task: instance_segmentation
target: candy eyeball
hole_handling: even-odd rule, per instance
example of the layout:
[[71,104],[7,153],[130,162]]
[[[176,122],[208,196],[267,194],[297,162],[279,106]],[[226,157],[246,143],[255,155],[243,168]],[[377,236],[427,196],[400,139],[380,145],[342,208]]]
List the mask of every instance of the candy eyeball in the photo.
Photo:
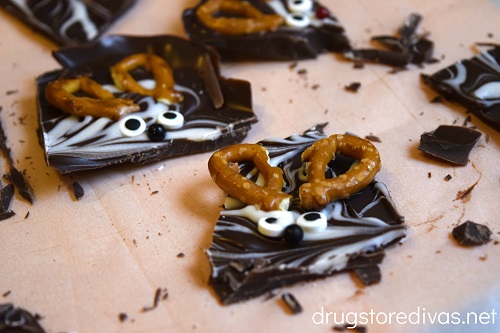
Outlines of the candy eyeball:
[[327,218],[325,214],[320,212],[314,211],[301,214],[297,220],[297,225],[301,227],[305,233],[318,233],[323,231],[327,226]]
[[306,14],[297,12],[296,13],[292,13],[288,15],[287,14],[286,21],[287,25],[291,27],[304,28],[310,25],[310,19]]
[[177,129],[182,127],[184,123],[184,117],[181,113],[177,111],[170,110],[160,114],[157,118],[157,123],[162,125],[167,129]]
[[145,132],[146,128],[146,124],[144,120],[138,116],[130,115],[126,117],[125,117],[120,120],[119,127],[120,131],[124,136],[129,137],[134,137],[139,135]]
[[313,8],[313,1],[311,0],[288,0],[287,5],[290,12],[299,13],[309,13]]
[[266,216],[259,219],[258,224],[258,230],[262,235],[275,238],[278,237],[282,237],[286,228],[294,222],[278,216]]

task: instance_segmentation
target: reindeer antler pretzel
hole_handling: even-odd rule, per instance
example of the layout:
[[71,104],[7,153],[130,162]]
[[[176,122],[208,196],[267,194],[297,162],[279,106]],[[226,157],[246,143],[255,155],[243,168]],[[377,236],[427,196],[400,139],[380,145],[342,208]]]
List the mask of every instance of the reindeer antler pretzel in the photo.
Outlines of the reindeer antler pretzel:
[[[97,82],[87,77],[80,77],[72,79],[58,79],[48,83],[45,90],[45,95],[48,103],[61,110],[69,114],[80,116],[88,115],[98,117],[107,117],[116,120],[128,113],[137,111],[141,108],[131,100],[120,98],[115,98],[113,94],[105,89]],[[73,94],[81,90],[92,97],[78,97]]]
[[[368,141],[351,135],[342,135],[338,134],[319,140],[305,150],[302,156],[302,160],[309,162],[307,171],[309,182],[302,185],[299,190],[299,194],[301,206],[307,209],[313,209],[318,210],[325,207],[329,202],[340,199],[346,198],[364,188],[370,183],[381,168],[380,156],[375,146]],[[336,152],[354,158],[360,162],[355,164],[345,173],[331,179],[325,179],[325,172],[328,164],[334,157]]]
[[[281,168],[271,166],[268,161],[268,154],[265,148],[256,144],[239,144],[224,148],[213,154],[208,163],[208,167],[213,180],[227,193],[245,203],[258,205],[261,209],[266,211],[279,210],[287,210],[292,196],[282,192],[284,181]],[[230,167],[230,163],[242,162],[243,161],[252,161],[265,178],[265,182],[264,186],[260,186],[241,175]]]
[[[122,60],[110,68],[111,74],[115,84],[121,90],[135,92],[144,95],[153,96],[161,102],[169,104],[182,101],[183,97],[180,93],[174,90],[174,80],[173,73],[168,63],[162,58],[154,54],[141,53],[132,55]],[[144,88],[128,72],[139,66],[143,66],[154,74],[156,85],[152,90]]]
[[[197,8],[196,15],[200,21],[209,28],[222,34],[230,34],[234,35],[243,34],[248,34],[275,30],[284,23],[284,19],[280,15],[272,14],[264,14],[247,1],[233,0],[208,0]],[[215,16],[219,12],[225,12],[236,15],[238,17],[233,17]]]

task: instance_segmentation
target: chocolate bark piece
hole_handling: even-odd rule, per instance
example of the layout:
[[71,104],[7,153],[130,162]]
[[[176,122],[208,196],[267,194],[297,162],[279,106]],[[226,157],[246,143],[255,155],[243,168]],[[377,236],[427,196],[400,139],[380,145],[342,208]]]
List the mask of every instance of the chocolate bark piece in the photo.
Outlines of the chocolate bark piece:
[[[183,20],[186,33],[191,40],[212,46],[218,51],[224,61],[253,60],[294,60],[315,58],[320,54],[326,52],[345,52],[351,48],[343,27],[336,17],[318,1],[314,1],[313,9],[305,14],[311,23],[304,27],[295,27],[284,24],[274,31],[239,35],[232,35],[222,34],[208,28],[197,18],[196,11],[207,0],[203,0],[197,5],[184,11]],[[286,1],[280,0],[263,1],[259,0],[247,0],[250,4],[265,14],[278,14],[284,17],[292,15],[287,6]]]
[[6,0],[0,2],[0,6],[8,12],[36,31],[44,35],[60,45],[73,45],[82,43],[97,39],[118,19],[135,4],[135,0],[110,1],[108,0],[50,0],[41,2],[32,0]]
[[82,186],[76,181],[75,180],[72,184],[73,193],[76,200],[79,200],[84,197],[84,190]]
[[16,308],[10,303],[4,303],[0,305],[0,333],[45,333],[45,331],[39,324],[35,316],[30,313],[24,309],[20,308]]
[[346,58],[358,62],[365,61],[388,65],[394,67],[404,67],[410,64],[420,65],[426,63],[436,62],[437,60],[433,58],[434,43],[425,36],[417,33],[418,27],[423,18],[419,13],[412,13],[405,21],[398,31],[397,36],[382,35],[372,37],[372,41],[382,46],[383,50],[374,48],[356,49],[343,53]]
[[490,229],[487,226],[470,221],[466,221],[466,222],[456,227],[452,230],[452,234],[459,244],[466,246],[472,246],[481,245],[486,243],[490,241],[492,233]]
[[466,108],[495,130],[500,131],[500,46],[496,46],[469,59],[464,59],[457,62],[430,75],[422,74],[422,79],[424,83],[428,85],[449,100],[457,102]]
[[[38,89],[39,129],[40,141],[44,149],[47,163],[62,173],[98,168],[127,162],[143,164],[171,157],[211,151],[221,147],[239,142],[244,138],[257,118],[252,109],[251,87],[248,81],[225,78],[220,75],[218,56],[213,49],[178,37],[165,35],[148,37],[112,36],[80,46],[62,48],[54,53],[54,57],[65,68],[44,74],[37,79]],[[151,141],[145,132],[132,137],[125,137],[119,130],[121,123],[102,117],[78,117],[68,115],[48,104],[44,94],[45,86],[54,79],[73,77],[86,74],[102,85],[114,89],[115,96],[133,99],[142,109],[132,114],[144,121],[147,127],[154,123],[163,112],[172,111],[182,114],[184,121],[180,128],[167,130],[165,139],[159,142]],[[183,94],[185,100],[167,106],[157,101],[152,97],[133,93],[125,93],[117,90],[110,75],[109,68],[129,55],[147,52],[151,52],[165,59],[171,65],[175,81],[175,89]],[[130,72],[138,82],[154,84],[152,74],[142,68],[136,68]]]
[[[266,212],[258,210],[252,205],[245,205],[231,198],[227,199],[214,230],[212,243],[207,252],[212,271],[210,278],[210,283],[223,304],[229,304],[253,298],[284,286],[317,278],[329,276],[338,272],[376,266],[383,261],[385,248],[406,236],[404,219],[397,210],[385,185],[375,180],[361,191],[346,199],[334,201],[321,211],[327,218],[327,228],[317,234],[305,233],[304,238],[300,243],[292,246],[282,238],[272,238],[264,236],[258,231],[258,220],[276,212]],[[326,137],[323,132],[324,124],[312,128],[301,135],[293,135],[284,139],[268,139],[258,142],[269,151],[270,165],[282,168],[285,181],[283,191],[293,196],[289,210],[282,212],[296,221],[306,211],[299,206],[298,189],[305,181],[301,154],[316,141]],[[326,171],[327,179],[344,173],[350,168],[354,160],[338,153],[335,159],[329,163]],[[255,180],[259,178],[252,162],[239,163],[240,174]]]
[[433,156],[454,164],[465,165],[468,163],[469,155],[471,151],[481,136],[481,133],[475,130],[466,127],[445,125],[440,125],[437,129],[431,132],[426,132],[421,135],[420,143],[418,149],[423,151]]

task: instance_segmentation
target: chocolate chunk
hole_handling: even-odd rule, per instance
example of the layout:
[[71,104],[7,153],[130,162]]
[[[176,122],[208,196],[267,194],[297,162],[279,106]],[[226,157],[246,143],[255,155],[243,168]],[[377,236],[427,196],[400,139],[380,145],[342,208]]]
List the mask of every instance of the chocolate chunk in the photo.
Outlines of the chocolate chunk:
[[481,245],[486,243],[490,241],[492,233],[490,229],[487,226],[470,221],[466,221],[466,222],[454,228],[452,232],[453,237],[457,240],[459,244],[466,246],[470,246]]
[[9,174],[10,178],[10,180],[15,187],[18,191],[20,195],[30,203],[33,204],[34,202],[34,194],[32,189],[28,181],[24,175],[16,168],[12,166],[11,166]]
[[447,174],[444,178],[445,181],[448,181],[452,179],[452,176],[449,174]]
[[372,266],[360,267],[354,269],[354,272],[361,282],[366,286],[368,286],[377,283],[381,281],[381,271],[379,266],[375,265]]
[[[270,60],[294,60],[315,58],[322,52],[343,52],[350,49],[350,45],[343,28],[337,18],[318,1],[314,1],[314,7],[312,11],[303,14],[310,23],[303,27],[290,27],[285,24],[279,27],[274,31],[235,35],[219,33],[205,26],[197,17],[196,10],[207,1],[203,0],[193,8],[186,9],[183,14],[183,22],[186,33],[191,40],[212,46],[219,52],[224,61],[232,61],[253,59]],[[292,13],[282,0],[261,1],[257,0],[247,0],[254,8],[264,14],[278,14],[286,18],[292,18]]]
[[353,82],[343,88],[346,90],[352,92],[357,92],[361,86],[361,83],[359,82]]
[[4,303],[0,305],[0,332],[11,333],[45,333],[45,331],[39,324],[36,318],[30,313],[24,309],[20,308],[16,308],[10,303]]
[[398,31],[398,36],[376,36],[372,37],[372,41],[378,43],[387,50],[382,50],[373,48],[361,49],[355,49],[344,53],[345,58],[359,62],[369,61],[376,63],[383,64],[398,68],[402,68],[410,64],[420,65],[426,63],[431,63],[436,61],[433,57],[434,43],[422,35],[417,34],[417,29],[422,19],[421,14],[413,13],[406,20],[402,26]]
[[73,193],[76,200],[80,200],[84,195],[84,190],[80,184],[76,181],[75,180],[72,184]]
[[125,313],[120,313],[118,316],[118,318],[120,322],[124,322],[128,319],[128,315]]
[[469,111],[476,115],[483,121],[496,130],[500,132],[500,46],[496,46],[491,49],[484,52],[470,59],[464,59],[453,64],[430,75],[422,74],[422,81],[451,101],[455,101],[462,105]]
[[12,200],[14,196],[14,187],[12,184],[8,184],[0,190],[0,213],[3,213],[7,212],[10,208]]
[[282,299],[290,311],[294,314],[298,314],[302,312],[303,310],[301,305],[292,293],[287,292],[282,294]]
[[[223,304],[230,304],[262,295],[287,285],[331,275],[343,271],[351,271],[358,268],[377,266],[382,262],[386,248],[398,241],[406,235],[403,217],[398,212],[386,186],[375,180],[362,190],[346,199],[332,202],[323,210],[327,220],[327,226],[318,238],[305,235],[303,241],[292,247],[282,238],[265,237],[258,231],[258,220],[262,217],[268,217],[266,212],[256,209],[253,205],[233,207],[226,205],[215,226],[212,243],[207,253],[212,271],[209,282]],[[283,170],[285,183],[283,191],[293,196],[289,210],[283,214],[291,213],[295,219],[306,212],[299,204],[298,188],[307,180],[302,176],[303,166],[301,155],[305,150],[318,140],[325,137],[323,129],[327,124],[320,124],[300,135],[294,135],[284,139],[269,139],[258,142],[267,149],[272,164]],[[334,160],[329,163],[326,172],[328,178],[345,173],[355,161],[338,153]],[[239,163],[240,174],[255,180],[254,167],[252,162]],[[354,249],[351,244],[363,244],[358,248]],[[338,261],[338,257],[346,259]]]
[[473,129],[457,126],[442,125],[432,132],[426,132],[421,135],[420,142],[418,149],[423,151],[433,156],[454,164],[465,165],[468,163],[469,155],[472,149],[480,138],[481,133]]
[[[221,147],[242,141],[257,119],[252,109],[251,87],[249,82],[235,79],[225,78],[220,75],[218,55],[210,48],[191,42],[179,37],[165,35],[150,37],[111,36],[84,46],[66,47],[54,52],[54,56],[64,69],[46,73],[38,78],[38,104],[40,124],[39,132],[48,165],[52,166],[62,173],[99,168],[124,163],[133,163],[144,164],[172,157],[211,151]],[[180,117],[181,128],[167,129],[165,139],[159,142],[152,141],[138,128],[134,137],[128,137],[120,131],[121,122],[102,117],[94,117],[88,116],[80,118],[68,115],[48,104],[44,93],[46,85],[55,79],[73,77],[85,74],[102,85],[114,85],[108,68],[132,54],[151,52],[163,58],[172,68],[176,88],[184,96],[183,101],[166,106],[152,97],[135,93],[116,92],[114,96],[131,99],[142,108],[134,114],[137,122],[145,121],[145,129],[152,124],[167,110]],[[141,68],[130,71],[137,81],[154,79],[153,74]]]
[[41,2],[37,1],[22,1],[6,0],[0,2],[0,7],[17,18],[30,27],[61,45],[72,45],[90,41],[96,39],[106,31],[112,24],[134,5],[135,0],[110,1],[106,0],[67,0],[63,1],[57,0],[50,0]]

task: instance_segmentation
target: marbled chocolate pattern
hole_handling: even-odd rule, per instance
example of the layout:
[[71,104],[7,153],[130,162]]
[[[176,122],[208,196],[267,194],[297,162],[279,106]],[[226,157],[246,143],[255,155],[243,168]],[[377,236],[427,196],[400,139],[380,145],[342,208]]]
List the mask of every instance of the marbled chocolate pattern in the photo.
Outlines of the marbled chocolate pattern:
[[429,76],[424,75],[422,80],[447,98],[455,100],[468,108],[487,123],[498,131],[500,131],[500,45],[469,59],[465,59],[460,61]]
[[[332,274],[339,271],[377,265],[383,258],[383,248],[406,236],[406,232],[402,216],[398,213],[386,187],[382,183],[374,181],[365,189],[347,199],[333,202],[321,211],[328,217],[328,225],[325,231],[314,234],[306,234],[304,239],[297,247],[292,247],[280,238],[268,238],[258,232],[257,223],[260,217],[277,213],[256,210],[253,206],[237,207],[223,210],[215,227],[212,245],[207,252],[212,268],[211,282],[222,302],[227,304],[257,296],[268,291],[291,283]],[[325,137],[320,130],[314,128],[303,135],[295,135],[285,139],[269,139],[259,142],[269,150],[270,164],[282,168],[286,184],[283,190],[293,195],[294,199],[289,211],[279,213],[290,216],[295,219],[305,211],[298,206],[298,189],[305,179],[303,166],[300,157],[303,151],[318,139]],[[338,154],[336,159],[330,163],[327,173],[329,177],[346,172],[353,160]],[[241,173],[259,182],[253,166],[243,165],[240,169]]]
[[2,6],[8,11],[26,23],[52,39],[57,43],[61,45],[70,45],[90,41],[95,39],[119,17],[135,3],[135,0],[116,1],[106,0],[94,0],[90,1],[76,0],[8,0],[2,2]]

